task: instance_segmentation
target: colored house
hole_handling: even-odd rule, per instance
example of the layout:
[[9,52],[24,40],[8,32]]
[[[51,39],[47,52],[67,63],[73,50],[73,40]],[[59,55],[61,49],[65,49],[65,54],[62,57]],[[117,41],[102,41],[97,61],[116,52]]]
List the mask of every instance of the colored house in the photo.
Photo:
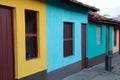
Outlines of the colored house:
[[86,30],[86,53],[87,63],[86,63],[88,68],[89,67],[90,67],[99,63],[105,61],[105,55],[110,54],[114,53],[113,52],[113,38],[112,40],[113,28],[115,26],[120,25],[120,22],[119,22],[116,20],[104,17],[96,13],[92,12],[91,11],[88,18],[89,22],[87,25]]
[[[114,53],[119,51],[118,47],[114,46],[114,48],[113,49],[113,45],[117,45],[118,39],[117,41],[113,43],[112,38],[113,38],[112,34],[113,34],[115,39],[116,35],[114,34],[113,33],[113,25],[116,30],[120,26],[120,22],[116,21],[112,19],[105,18],[99,15],[98,17],[94,14],[88,12],[92,11],[93,13],[98,11],[99,9],[82,3],[77,1],[78,0],[45,0],[15,0],[9,1],[5,0],[1,0],[0,3],[0,65],[0,80],[61,80],[65,77],[72,74],[79,72],[81,69],[92,66],[99,63],[100,62],[104,61],[104,58],[105,54],[111,54],[113,50]],[[118,31],[117,34],[119,33]],[[47,57],[46,55],[47,52]]]
[[119,30],[120,32],[119,26],[114,26],[113,31],[113,54],[117,54],[116,55],[120,53],[120,40],[119,42],[120,38],[120,34]]
[[46,11],[46,5],[44,0],[4,0],[0,0],[0,80],[46,80],[46,15],[45,17]]
[[84,29],[84,27],[88,22],[88,17],[89,11],[94,11],[94,12],[98,11],[98,9],[94,7],[86,5],[75,0],[47,0],[47,6],[46,11],[47,23],[46,27],[47,31],[47,70],[48,76],[47,74],[48,80],[63,80],[61,79],[67,76],[80,71],[82,67],[82,63],[81,62],[82,58],[81,56],[83,47],[82,46],[81,40],[84,35],[85,34],[81,33],[81,27],[82,25]]

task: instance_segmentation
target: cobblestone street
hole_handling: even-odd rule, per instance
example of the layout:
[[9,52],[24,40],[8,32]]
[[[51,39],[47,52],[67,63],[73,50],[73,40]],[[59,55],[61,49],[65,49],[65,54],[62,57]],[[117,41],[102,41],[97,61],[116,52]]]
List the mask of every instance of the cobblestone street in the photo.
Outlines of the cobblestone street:
[[80,72],[67,77],[62,80],[120,80],[120,56],[116,56],[118,57],[112,58],[112,66],[114,67],[111,72],[105,71],[105,63],[102,63],[87,69],[85,69]]

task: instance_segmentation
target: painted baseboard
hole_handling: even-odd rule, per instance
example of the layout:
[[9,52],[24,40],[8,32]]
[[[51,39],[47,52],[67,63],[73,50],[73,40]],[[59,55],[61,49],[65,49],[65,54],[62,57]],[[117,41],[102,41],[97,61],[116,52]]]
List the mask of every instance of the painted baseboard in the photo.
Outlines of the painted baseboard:
[[19,79],[15,79],[18,80],[47,80],[47,71],[45,70],[46,71],[39,72],[35,74]]
[[93,58],[92,59],[88,59],[88,65],[87,66],[88,68],[98,64],[104,62],[105,60],[105,53],[101,55]]
[[[95,57],[91,59],[88,59],[87,63],[88,65],[87,66],[88,68],[101,63],[105,61],[105,57],[106,53],[103,53],[103,54]],[[114,51],[109,51],[109,55],[110,53],[112,56],[113,52]]]
[[47,78],[49,80],[61,80],[66,77],[73,74],[78,72],[81,71],[81,61],[77,62],[72,64],[59,69],[48,73]]

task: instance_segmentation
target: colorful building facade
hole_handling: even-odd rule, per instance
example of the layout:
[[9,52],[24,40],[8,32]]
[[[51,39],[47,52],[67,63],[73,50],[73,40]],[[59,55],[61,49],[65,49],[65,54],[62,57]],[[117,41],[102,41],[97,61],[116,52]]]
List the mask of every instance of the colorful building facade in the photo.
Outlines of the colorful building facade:
[[87,62],[88,67],[90,67],[97,64],[105,61],[105,55],[110,54],[112,55],[113,51],[113,29],[116,24],[116,26],[120,23],[117,21],[112,19],[106,18],[98,14],[94,13],[90,12],[92,13],[90,13],[88,18],[89,22],[87,25],[86,32],[87,30],[87,33],[86,37],[87,35],[86,39],[87,37],[86,45],[87,43],[86,54],[87,56],[86,57],[88,61]]
[[14,0],[10,1],[6,0],[1,0],[0,3],[0,36],[1,34],[0,39],[1,37],[0,43],[2,46],[0,49],[0,64],[3,64],[1,65],[0,66],[0,79],[3,80],[46,80],[46,14],[46,5],[44,0],[37,1],[33,0]]
[[[106,49],[106,24],[100,23],[89,23],[87,26],[87,43],[86,41],[87,45],[85,46],[87,46],[86,51],[87,49],[86,55],[87,53],[88,63],[88,67],[95,65],[101,62],[105,61]],[[111,25],[107,28],[109,28],[109,51],[111,52],[113,50],[112,43],[112,26]],[[100,40],[96,39],[100,36]],[[100,31],[101,32],[98,31],[99,29]]]
[[[114,44],[113,43],[112,39],[114,34],[113,33],[113,26],[120,24],[115,21],[112,22],[108,20],[109,21],[104,21],[102,20],[100,21],[95,18],[95,20],[88,17],[90,13],[88,12],[91,11],[95,12],[100,10],[96,8],[82,3],[75,0],[46,0],[48,1],[42,0],[15,0],[9,1],[1,0],[0,3],[0,59],[0,72],[0,79],[3,80],[61,80],[65,77],[80,71],[81,69],[92,66],[99,63],[104,61],[104,57],[107,52],[111,54],[113,50],[113,52],[118,52],[118,47],[113,47]],[[119,47],[118,43],[115,44]],[[108,38],[105,38],[107,34]],[[108,29],[108,34],[107,32]]]
[[69,0],[47,0],[47,10],[46,14],[47,20],[47,56],[47,64],[48,80],[63,80],[61,79],[67,76],[80,71],[82,67],[81,58],[82,51],[81,53],[82,48],[81,39],[81,25],[84,24],[88,23],[87,16],[88,18],[89,10],[95,11],[99,10],[98,9],[88,6],[87,7],[84,5],[75,1],[76,2]]
[[113,55],[115,53],[119,53],[120,51],[120,46],[119,48],[120,45],[120,41],[119,43],[120,38],[118,37],[120,37],[119,32],[120,34],[119,30],[119,26],[115,26],[113,29]]

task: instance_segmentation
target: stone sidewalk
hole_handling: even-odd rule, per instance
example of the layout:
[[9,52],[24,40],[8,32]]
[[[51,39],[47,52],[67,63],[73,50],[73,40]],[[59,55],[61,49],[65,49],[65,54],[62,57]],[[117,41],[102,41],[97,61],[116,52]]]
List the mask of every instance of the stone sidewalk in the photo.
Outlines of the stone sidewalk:
[[80,72],[69,76],[63,79],[64,80],[120,80],[120,56],[116,56],[118,57],[112,58],[112,66],[114,67],[112,71],[110,72],[105,71],[105,63],[102,63],[87,69],[85,69]]

